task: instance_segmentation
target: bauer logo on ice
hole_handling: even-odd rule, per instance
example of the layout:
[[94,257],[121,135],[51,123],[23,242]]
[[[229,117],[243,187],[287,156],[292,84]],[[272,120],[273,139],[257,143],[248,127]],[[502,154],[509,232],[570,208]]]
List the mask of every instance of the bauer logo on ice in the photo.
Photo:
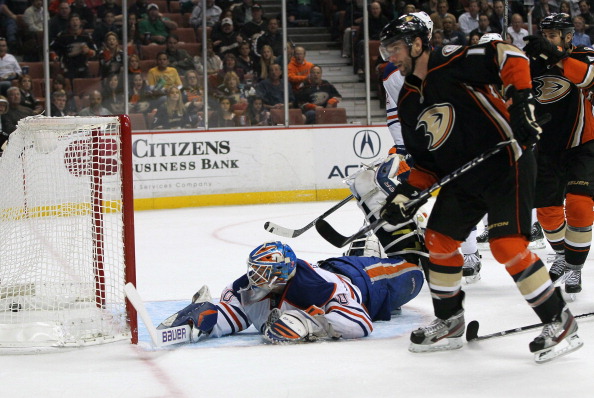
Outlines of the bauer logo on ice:
[[372,130],[361,130],[356,133],[353,140],[353,149],[355,154],[360,158],[365,159],[369,159],[377,157],[380,153],[381,147],[381,139],[379,135],[376,131]]
[[173,329],[169,329],[162,332],[162,342],[168,342],[183,339],[187,338],[186,337],[186,329],[184,328],[175,329],[171,328]]

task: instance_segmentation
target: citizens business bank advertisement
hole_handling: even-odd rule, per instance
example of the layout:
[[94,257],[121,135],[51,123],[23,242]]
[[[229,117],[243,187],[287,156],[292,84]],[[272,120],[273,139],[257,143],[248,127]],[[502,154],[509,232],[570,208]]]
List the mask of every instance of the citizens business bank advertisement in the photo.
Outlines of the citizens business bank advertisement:
[[297,191],[306,191],[315,196],[317,191],[342,189],[347,188],[342,179],[354,173],[362,163],[371,163],[378,158],[385,157],[393,143],[387,127],[337,127],[302,129],[283,129],[200,132],[133,133],[134,193],[136,199],[167,197]]

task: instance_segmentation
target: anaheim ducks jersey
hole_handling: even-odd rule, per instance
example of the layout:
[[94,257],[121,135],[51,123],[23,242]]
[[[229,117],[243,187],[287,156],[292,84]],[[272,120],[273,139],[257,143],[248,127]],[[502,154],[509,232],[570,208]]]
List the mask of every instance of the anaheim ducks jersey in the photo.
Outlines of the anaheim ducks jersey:
[[[494,41],[469,47],[449,45],[430,53],[427,75],[423,81],[413,75],[407,77],[399,96],[398,107],[403,136],[407,149],[415,160],[415,166],[409,178],[411,184],[420,188],[427,188],[438,178],[442,177],[499,143],[510,139],[513,135],[508,121],[509,117],[505,102],[496,86],[503,83],[504,87],[512,85],[518,89],[531,88],[529,62],[524,53],[514,46],[500,41]],[[507,147],[506,154],[510,164],[521,155],[521,148],[517,145]]]
[[563,69],[556,66],[549,67],[540,59],[532,60],[531,65],[531,70],[533,81],[533,94],[536,100],[535,111],[536,116],[548,114],[552,115],[551,120],[542,126],[543,133],[538,144],[540,152],[557,152],[577,146],[594,139],[594,117],[592,113],[592,105],[589,98],[591,94],[590,90],[594,84],[594,49],[581,46],[574,47],[569,57],[563,61]]

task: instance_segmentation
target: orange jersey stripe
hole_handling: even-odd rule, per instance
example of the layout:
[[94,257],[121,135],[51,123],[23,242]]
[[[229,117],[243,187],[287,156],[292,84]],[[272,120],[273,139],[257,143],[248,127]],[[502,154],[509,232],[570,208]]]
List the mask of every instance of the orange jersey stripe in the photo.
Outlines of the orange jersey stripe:
[[244,330],[242,324],[238,318],[237,317],[233,309],[227,304],[223,302],[220,302],[221,305],[224,306],[227,311],[231,316],[236,323],[238,327],[238,331]]
[[408,262],[404,262],[404,263],[393,266],[380,266],[366,269],[366,272],[371,279],[380,277],[384,275],[388,276],[395,275],[401,272],[406,269],[411,268],[418,268],[418,266]]
[[370,320],[366,317],[365,316],[349,310],[343,307],[341,307],[333,306],[328,309],[327,313],[334,311],[344,312],[355,317],[359,318],[365,322],[368,326],[370,330],[373,330],[372,324]]

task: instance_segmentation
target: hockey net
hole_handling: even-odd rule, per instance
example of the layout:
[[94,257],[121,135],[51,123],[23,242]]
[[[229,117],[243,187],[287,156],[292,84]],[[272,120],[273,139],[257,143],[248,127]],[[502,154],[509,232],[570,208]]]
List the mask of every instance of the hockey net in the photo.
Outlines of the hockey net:
[[21,120],[0,160],[0,179],[2,186],[0,197],[0,349],[17,349],[79,346],[97,344],[130,338],[136,343],[136,314],[125,298],[124,287],[127,282],[135,282],[130,121],[126,116],[108,117],[31,117]]

